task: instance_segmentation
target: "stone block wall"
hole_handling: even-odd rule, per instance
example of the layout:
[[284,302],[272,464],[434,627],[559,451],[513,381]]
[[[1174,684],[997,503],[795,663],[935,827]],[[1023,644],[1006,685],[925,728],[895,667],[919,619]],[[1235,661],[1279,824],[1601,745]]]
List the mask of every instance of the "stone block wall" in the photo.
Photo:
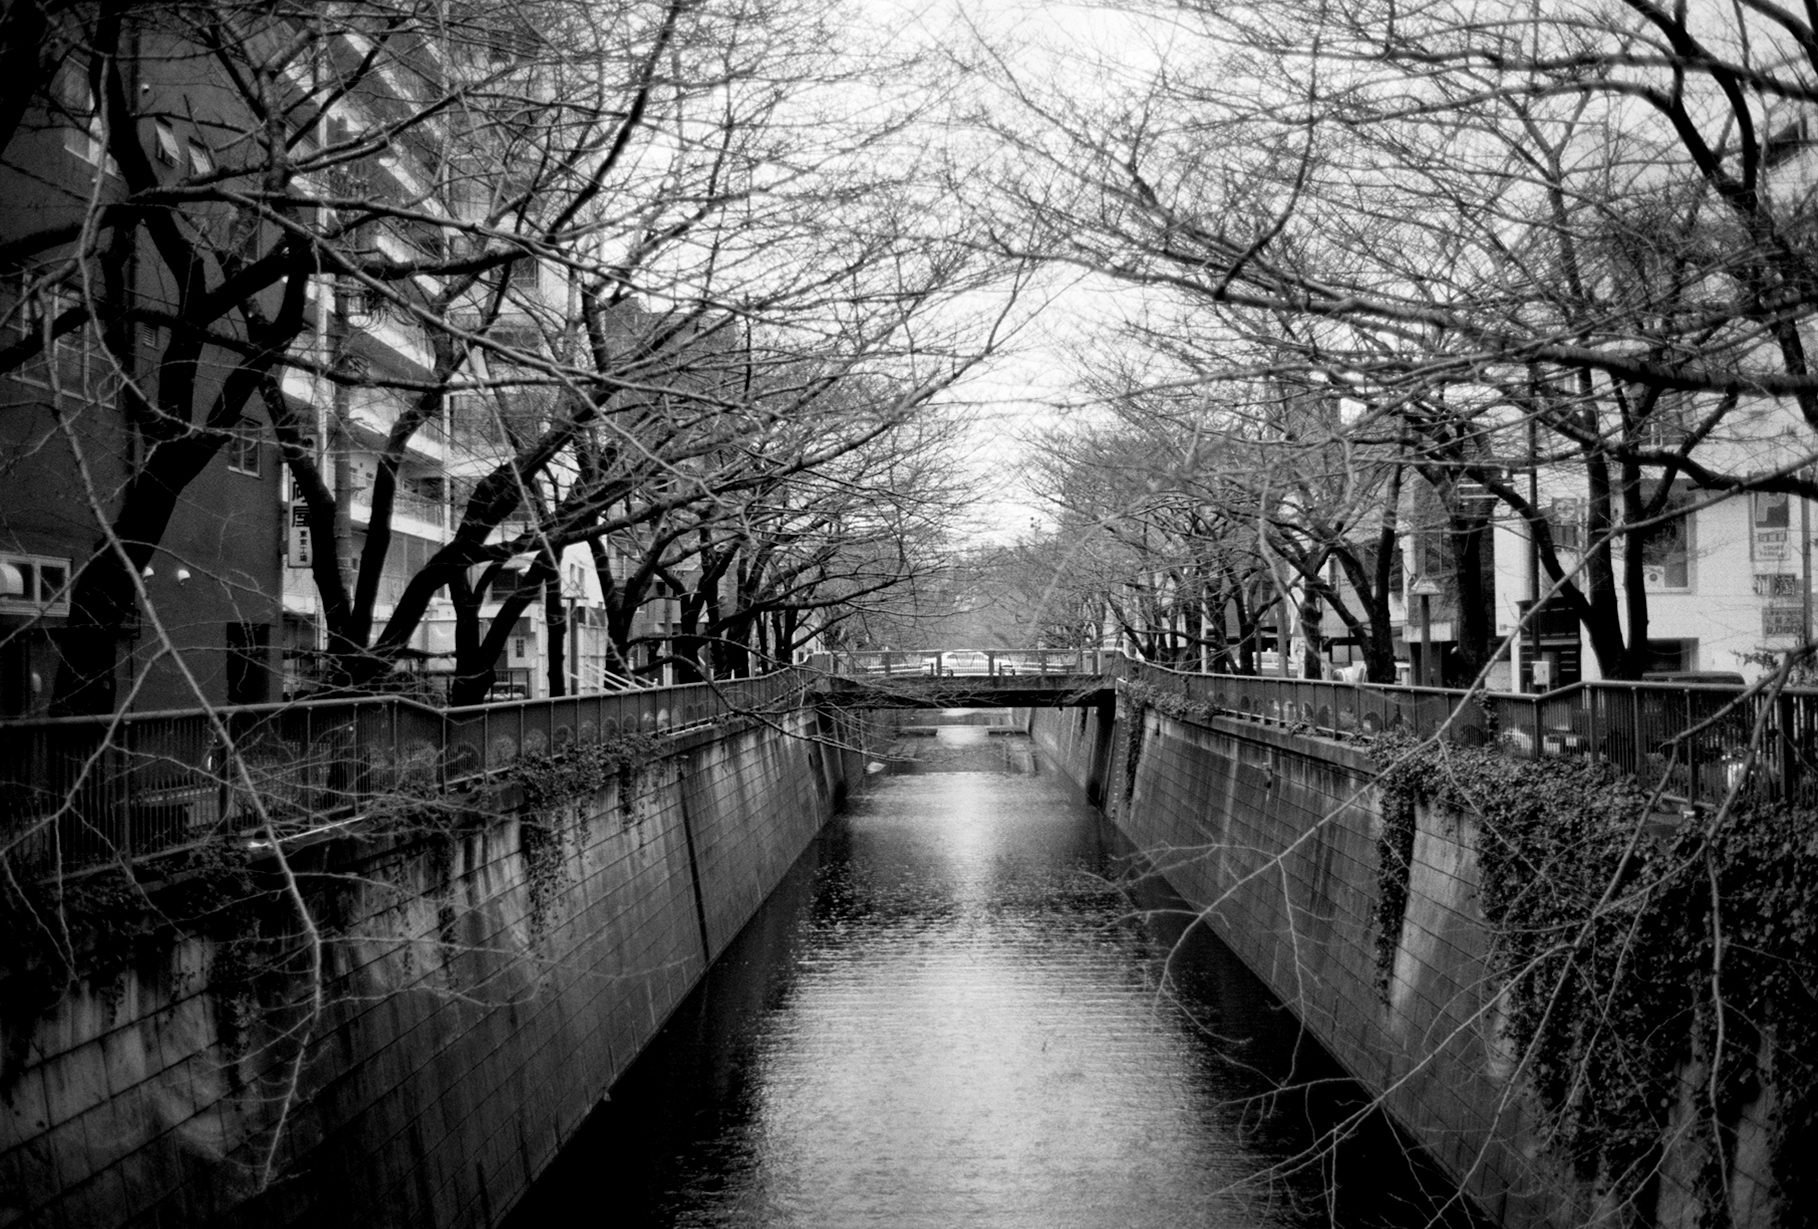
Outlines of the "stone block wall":
[[487,1226],[499,1221],[768,894],[863,769],[857,754],[816,740],[816,714],[793,714],[787,733],[765,726],[697,733],[587,798],[535,817],[508,807],[378,842],[336,841],[293,855],[290,878],[266,866],[255,873],[259,896],[189,930],[130,944],[130,958],[100,962],[68,985],[0,995],[6,1069],[0,1087],[0,1226],[184,1225]]

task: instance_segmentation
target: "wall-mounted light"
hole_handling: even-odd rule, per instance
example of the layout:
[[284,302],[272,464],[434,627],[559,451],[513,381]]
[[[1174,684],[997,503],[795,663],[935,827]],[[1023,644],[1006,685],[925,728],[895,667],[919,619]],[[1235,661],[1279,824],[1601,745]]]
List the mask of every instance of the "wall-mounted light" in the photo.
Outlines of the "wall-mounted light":
[[143,579],[151,579],[155,574],[155,570],[153,566],[149,564],[143,568],[141,575]]
[[190,580],[192,574],[189,569],[183,567],[179,567],[176,573],[176,579],[179,584],[183,584]]

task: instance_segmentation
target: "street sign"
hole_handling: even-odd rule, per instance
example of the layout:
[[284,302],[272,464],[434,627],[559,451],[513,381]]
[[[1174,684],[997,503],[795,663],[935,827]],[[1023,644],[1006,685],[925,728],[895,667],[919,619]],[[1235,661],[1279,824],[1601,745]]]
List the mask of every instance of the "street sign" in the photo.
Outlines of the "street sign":
[[1798,636],[1804,633],[1804,614],[1802,606],[1789,606],[1771,605],[1762,608],[1762,635],[1767,636]]
[[295,568],[306,568],[313,565],[313,546],[307,506],[299,502],[291,505],[286,556],[288,565]]

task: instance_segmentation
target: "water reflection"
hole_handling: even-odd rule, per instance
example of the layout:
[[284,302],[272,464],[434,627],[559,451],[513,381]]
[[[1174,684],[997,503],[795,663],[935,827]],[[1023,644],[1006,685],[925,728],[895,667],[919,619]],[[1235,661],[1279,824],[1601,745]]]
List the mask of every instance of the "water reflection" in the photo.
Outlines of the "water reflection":
[[[930,738],[921,773],[881,778],[834,824],[522,1208],[516,1222],[669,1226],[1240,1226],[1424,1224],[1412,1187],[1383,1187],[1400,1156],[1390,1140],[1339,1158],[1337,1176],[1368,1175],[1357,1191],[1335,1183],[1331,1161],[1307,1163],[1308,1117],[1335,1109],[1274,1095],[1275,1077],[1297,1062],[1292,1025],[1219,945],[1195,938],[1169,961],[1182,927],[1150,884],[1139,905],[1116,885],[1115,838],[1057,776],[1004,771],[1028,742],[957,726]],[[954,765],[968,754],[1003,760],[990,772]],[[1180,993],[1157,991],[1167,968]]]

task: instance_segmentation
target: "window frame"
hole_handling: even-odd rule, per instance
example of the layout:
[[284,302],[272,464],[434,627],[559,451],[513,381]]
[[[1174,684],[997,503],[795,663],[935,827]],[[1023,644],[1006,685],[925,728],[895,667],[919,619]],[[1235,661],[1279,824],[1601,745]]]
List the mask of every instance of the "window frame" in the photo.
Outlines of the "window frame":
[[62,143],[66,151],[85,163],[98,168],[106,175],[119,177],[118,164],[107,151],[106,131],[101,114],[88,80],[86,67],[75,61],[67,61],[53,73],[51,91],[59,112],[57,118],[63,131]]
[[230,472],[262,479],[262,452],[263,444],[256,420],[243,414],[233,429],[227,447],[227,467]]
[[[65,395],[86,396],[96,363],[105,360],[105,355],[97,351],[90,331],[93,323],[92,318],[74,330],[57,336],[31,361],[4,374],[8,379],[40,389],[56,389]],[[14,307],[4,332],[21,340],[41,335],[47,325],[77,303],[77,296],[58,284],[33,291],[34,277],[31,269],[15,269],[6,275],[7,289]],[[56,363],[60,379],[52,383],[50,363]],[[77,384],[72,388],[68,377],[73,373]]]
[[163,164],[174,168],[183,166],[183,151],[175,130],[170,123],[162,119],[153,119],[154,137],[154,157]]
[[[67,617],[70,612],[70,595],[73,588],[73,572],[70,558],[21,553],[0,553],[0,563],[19,570],[29,578],[26,593],[20,595],[0,594],[0,614],[14,615]],[[44,571],[48,568],[60,573],[60,581],[46,578]]]
[[[1696,588],[1696,513],[1690,506],[1697,504],[1697,492],[1687,485],[1676,482],[1657,516],[1664,518],[1644,530],[1629,533],[1629,549],[1641,551],[1643,586],[1648,593],[1681,594],[1693,592]],[[1641,491],[1643,504],[1651,503],[1658,493],[1658,483],[1646,483]],[[1675,583],[1669,579],[1675,556],[1682,558],[1683,583]],[[1657,563],[1650,560],[1650,553],[1658,555],[1662,550],[1662,543],[1666,543],[1667,558]],[[1650,579],[1649,570],[1659,568],[1662,577],[1658,580]],[[1670,549],[1669,535],[1678,538],[1678,550]],[[1685,507],[1689,509],[1672,516],[1675,507]]]

